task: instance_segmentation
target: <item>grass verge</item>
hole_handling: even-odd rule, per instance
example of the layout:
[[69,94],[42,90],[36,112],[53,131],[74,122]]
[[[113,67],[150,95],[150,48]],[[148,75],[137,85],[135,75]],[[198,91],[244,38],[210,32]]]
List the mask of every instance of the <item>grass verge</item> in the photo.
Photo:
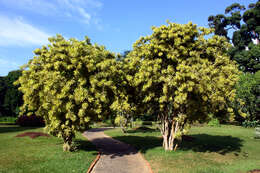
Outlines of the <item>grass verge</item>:
[[247,129],[237,126],[227,125],[223,125],[220,127],[191,127],[189,135],[195,139],[192,142],[184,141],[176,152],[167,152],[161,147],[162,139],[159,130],[138,128],[134,130],[129,130],[127,134],[123,134],[119,128],[105,131],[106,134],[114,138],[134,146],[141,152],[151,165],[152,168],[155,173],[201,173],[244,173],[253,169],[260,169],[260,140],[254,139],[254,129]]
[[28,136],[24,137],[14,137],[17,135],[26,132],[43,132],[43,128],[37,128],[21,127],[13,125],[0,125],[0,172],[3,173],[45,173],[53,172],[58,173],[81,173],[86,172],[91,163],[95,158],[97,154],[95,147],[80,134],[77,134],[74,144],[78,146],[78,150],[74,152],[63,152],[62,147],[63,143],[61,139],[54,137],[47,137],[41,136],[34,139],[29,138]]

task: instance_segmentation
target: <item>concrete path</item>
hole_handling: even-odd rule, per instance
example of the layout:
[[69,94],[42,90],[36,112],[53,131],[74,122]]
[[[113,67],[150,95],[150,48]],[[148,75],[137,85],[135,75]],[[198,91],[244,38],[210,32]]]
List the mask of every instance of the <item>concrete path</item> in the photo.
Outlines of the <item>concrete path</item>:
[[91,173],[151,173],[150,169],[143,158],[140,153],[137,152],[134,148],[129,145],[114,139],[104,134],[104,130],[106,130],[109,128],[99,128],[95,129],[91,129],[88,131],[84,132],[84,136],[90,141],[98,148],[101,153],[101,156],[97,163],[94,167]]

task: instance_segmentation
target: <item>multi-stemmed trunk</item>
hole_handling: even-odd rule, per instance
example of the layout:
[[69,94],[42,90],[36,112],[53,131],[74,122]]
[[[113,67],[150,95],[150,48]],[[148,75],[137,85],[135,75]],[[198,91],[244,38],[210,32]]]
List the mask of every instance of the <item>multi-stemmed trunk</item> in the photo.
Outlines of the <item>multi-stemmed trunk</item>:
[[63,136],[63,140],[64,142],[63,147],[63,151],[71,151],[72,149],[72,137],[73,139],[72,135],[68,135],[70,136]]
[[179,144],[182,132],[183,132],[184,127],[184,123],[183,121],[179,121],[173,116],[168,116],[164,114],[162,114],[158,117],[160,117],[161,125],[160,130],[163,137],[163,146],[165,150],[170,150],[170,151],[174,150],[174,152],[177,148]]

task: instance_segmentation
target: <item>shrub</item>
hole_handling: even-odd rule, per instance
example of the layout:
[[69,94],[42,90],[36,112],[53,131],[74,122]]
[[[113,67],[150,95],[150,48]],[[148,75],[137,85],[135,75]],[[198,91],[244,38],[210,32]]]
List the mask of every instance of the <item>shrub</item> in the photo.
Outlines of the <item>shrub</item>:
[[45,123],[43,118],[39,116],[34,115],[28,116],[24,115],[22,116],[21,116],[18,118],[16,123],[21,126],[26,127],[41,127],[45,126]]
[[259,120],[251,121],[247,120],[243,122],[242,125],[244,127],[249,128],[253,127],[252,128],[260,126],[260,121]]
[[208,122],[208,126],[215,127],[219,127],[220,125],[220,123],[218,119],[217,118],[213,118]]
[[0,122],[3,123],[15,123],[17,118],[15,117],[0,117]]

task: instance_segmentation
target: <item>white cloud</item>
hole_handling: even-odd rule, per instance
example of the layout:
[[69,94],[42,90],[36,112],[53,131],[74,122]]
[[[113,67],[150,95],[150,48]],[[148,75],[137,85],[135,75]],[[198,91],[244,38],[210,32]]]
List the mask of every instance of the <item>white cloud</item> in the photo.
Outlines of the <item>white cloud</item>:
[[0,3],[9,7],[16,9],[24,10],[39,13],[37,14],[48,15],[52,13],[56,12],[57,8],[54,4],[45,0],[0,0]]
[[78,10],[80,14],[81,14],[84,19],[83,20],[84,23],[89,24],[91,17],[91,15],[87,13],[84,9],[79,7]]
[[42,0],[0,0],[0,5],[2,4],[11,8],[29,11],[35,13],[41,14],[42,15],[59,17],[66,18],[72,18],[84,23],[89,24],[92,17],[95,14],[96,10],[97,10],[103,7],[103,3],[97,0],[54,0],[50,1]]
[[94,7],[100,8],[104,5],[102,3],[96,0],[86,0],[85,3]]
[[48,43],[48,39],[51,35],[27,23],[20,18],[14,18],[12,19],[4,16],[0,16],[0,46],[8,46],[13,45],[17,46],[38,45],[42,45]]

